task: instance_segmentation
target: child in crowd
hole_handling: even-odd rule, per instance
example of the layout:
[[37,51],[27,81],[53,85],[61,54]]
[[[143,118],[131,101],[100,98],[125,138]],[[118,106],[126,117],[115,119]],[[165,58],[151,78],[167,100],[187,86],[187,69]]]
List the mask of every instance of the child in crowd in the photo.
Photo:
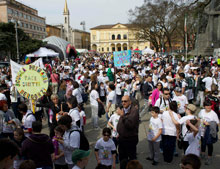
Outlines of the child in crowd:
[[55,169],[68,169],[68,167],[66,163],[65,164],[65,159],[63,149],[63,145],[58,142],[58,140],[62,140],[63,138],[64,131],[61,126],[58,126],[54,129],[55,135],[52,140],[54,147],[55,151],[52,155],[52,159],[54,162]]
[[198,128],[199,128],[199,121],[196,119],[191,119],[193,120],[188,120],[186,121],[188,132],[186,135],[186,140],[188,140],[189,144],[188,148],[186,150],[185,155],[192,154],[194,154],[198,156],[199,158],[200,156],[200,150],[201,146],[200,148],[201,135]]
[[[21,149],[23,141],[27,138],[24,136],[24,132],[23,129],[19,128],[17,128],[14,132],[14,136],[13,140],[18,146],[21,151]],[[16,158],[15,157],[14,164],[14,169],[18,169],[21,163],[23,162],[24,158],[23,159],[20,152]]]
[[[123,106],[121,105],[117,105],[116,107],[116,111],[110,118],[108,122],[108,124],[113,130],[112,134],[112,138],[114,142],[116,147],[116,150],[117,152],[118,140],[119,135],[117,131],[117,126],[120,116],[123,115]],[[116,163],[118,160],[118,156],[116,153]]]
[[101,82],[100,85],[99,93],[100,97],[100,100],[104,103],[106,99],[106,91],[105,86],[103,82]]
[[151,115],[149,127],[148,134],[147,136],[150,153],[150,155],[151,156],[147,157],[147,160],[153,161],[152,165],[157,165],[159,160],[160,149],[160,145],[162,130],[162,122],[158,115],[160,112],[160,111],[159,107],[152,107],[151,111]]
[[95,148],[95,155],[98,165],[101,165],[106,166],[110,169],[112,168],[115,169],[116,157],[116,149],[115,145],[113,141],[110,137],[111,137],[111,131],[108,127],[104,128],[102,132],[103,136],[103,137],[99,139],[96,143]]
[[84,127],[86,123],[86,115],[84,110],[83,105],[78,105],[78,107],[80,115],[80,123],[82,131],[84,132]]
[[185,156],[181,159],[180,168],[183,169],[200,169],[201,165],[201,162],[199,157],[193,154],[189,154]]

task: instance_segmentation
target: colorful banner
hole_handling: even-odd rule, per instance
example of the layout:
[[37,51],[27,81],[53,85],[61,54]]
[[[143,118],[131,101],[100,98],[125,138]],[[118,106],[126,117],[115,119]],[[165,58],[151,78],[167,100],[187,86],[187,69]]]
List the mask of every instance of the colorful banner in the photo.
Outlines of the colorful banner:
[[217,64],[220,65],[220,58],[217,59]]
[[131,64],[131,50],[127,50],[125,51],[121,51],[112,53],[114,54],[114,66],[116,67],[127,66]]
[[15,82],[15,86],[20,94],[21,95],[29,100],[35,100],[35,101],[43,96],[46,92],[48,88],[48,78],[46,72],[41,68],[37,66],[33,65],[27,65],[23,67],[18,71]]
[[[17,63],[12,60],[10,60],[11,69],[12,77],[12,83],[15,84],[15,80],[18,72],[21,68],[25,66],[26,65],[21,65]],[[39,67],[43,69],[44,67],[43,61],[42,58],[39,58],[39,59],[32,63],[32,65],[34,65]]]

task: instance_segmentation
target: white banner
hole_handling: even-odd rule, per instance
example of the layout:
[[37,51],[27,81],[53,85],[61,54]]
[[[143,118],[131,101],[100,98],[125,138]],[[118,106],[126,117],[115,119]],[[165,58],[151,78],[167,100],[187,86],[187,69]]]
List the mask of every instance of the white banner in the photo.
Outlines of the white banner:
[[[21,68],[25,66],[26,65],[21,65],[17,63],[12,60],[10,60],[11,69],[12,77],[12,83],[15,84],[15,80],[18,72]],[[32,63],[30,64],[32,64],[39,67],[43,69],[44,67],[43,61],[42,58],[39,58],[39,59]]]

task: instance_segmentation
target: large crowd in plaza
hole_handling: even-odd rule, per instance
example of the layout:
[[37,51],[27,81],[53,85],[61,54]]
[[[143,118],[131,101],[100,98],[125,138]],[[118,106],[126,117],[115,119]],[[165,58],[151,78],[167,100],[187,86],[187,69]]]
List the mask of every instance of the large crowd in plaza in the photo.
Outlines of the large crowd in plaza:
[[[12,81],[10,67],[0,68],[1,83],[0,88],[0,169],[9,169],[13,165],[13,169],[32,169],[36,168],[49,169],[92,169],[87,165],[91,153],[94,153],[97,161],[97,169],[115,169],[118,163],[121,169],[139,169],[143,168],[137,158],[137,149],[139,129],[142,114],[150,113],[151,117],[149,123],[146,127],[149,153],[145,160],[151,161],[152,165],[161,165],[158,160],[162,157],[164,162],[171,164],[177,149],[182,149],[183,155],[180,167],[190,169],[199,169],[203,161],[205,165],[212,165],[213,145],[218,141],[219,111],[220,73],[220,66],[213,57],[195,57],[191,60],[177,59],[173,56],[169,55],[165,57],[159,54],[147,55],[133,54],[130,66],[115,67],[112,54],[107,53],[99,56],[95,54],[83,54],[74,59],[62,61],[52,60],[44,65],[50,82],[47,92],[36,104],[36,109],[34,114],[27,100],[20,95]],[[102,137],[97,139],[93,151],[85,133],[85,127],[87,123],[87,113],[83,107],[90,104],[93,130],[102,132]],[[42,133],[42,118],[48,125],[49,135]],[[99,120],[102,115],[106,117],[106,127],[101,128]],[[140,107],[140,102],[144,100],[144,105]]]

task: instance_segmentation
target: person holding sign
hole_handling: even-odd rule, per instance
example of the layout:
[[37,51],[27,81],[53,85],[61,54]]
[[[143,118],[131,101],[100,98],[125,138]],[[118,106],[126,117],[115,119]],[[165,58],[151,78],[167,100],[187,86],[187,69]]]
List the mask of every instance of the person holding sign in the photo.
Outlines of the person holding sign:
[[45,103],[35,105],[38,107],[44,107],[49,108],[50,120],[51,125],[49,126],[50,128],[50,136],[51,138],[55,135],[54,130],[54,129],[57,125],[57,114],[62,115],[65,113],[63,112],[69,112],[66,110],[63,111],[61,109],[61,102],[60,102],[57,94],[52,94],[51,97],[51,102],[44,104]]

